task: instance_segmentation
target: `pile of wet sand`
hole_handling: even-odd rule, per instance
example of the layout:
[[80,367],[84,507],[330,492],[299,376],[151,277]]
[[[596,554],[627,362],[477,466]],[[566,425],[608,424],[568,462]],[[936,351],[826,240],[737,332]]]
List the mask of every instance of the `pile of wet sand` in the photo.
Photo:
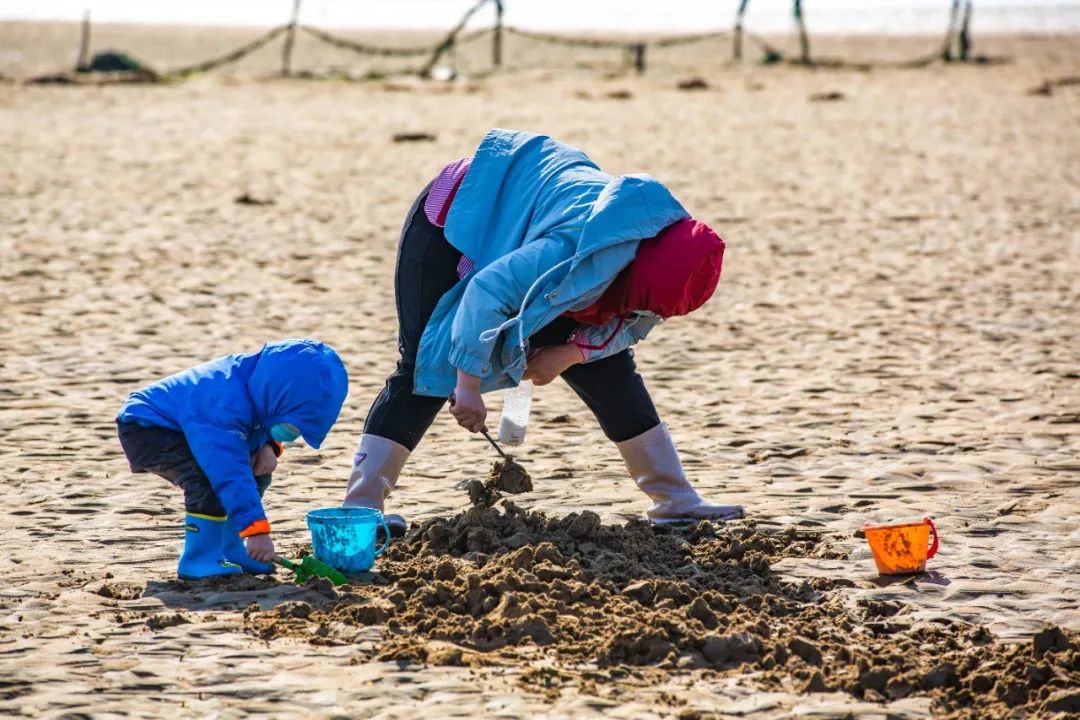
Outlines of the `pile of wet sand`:
[[763,531],[750,522],[723,527],[705,523],[687,529],[655,528],[642,521],[606,526],[590,511],[553,518],[503,502],[501,508],[475,506],[453,517],[427,520],[391,547],[368,582],[337,590],[321,588],[325,603],[287,603],[270,610],[246,610],[244,627],[261,638],[298,637],[321,643],[353,642],[358,626],[381,626],[384,632],[374,658],[442,665],[526,665],[543,657],[555,663],[544,667],[528,666],[520,681],[531,689],[557,693],[561,682],[621,682],[627,667],[723,674],[746,674],[763,688],[816,692],[841,691],[866,700],[898,699],[914,694],[932,695],[937,713],[957,717],[1006,717],[1020,712],[1080,711],[1080,638],[1049,627],[1023,646],[998,643],[982,628],[956,622],[916,623],[902,604],[871,600],[852,605],[838,590],[843,583],[825,579],[789,584],[772,575],[770,562],[783,557],[835,557],[821,537],[791,528],[779,533]]
[[502,493],[518,494],[533,491],[533,486],[531,476],[525,468],[514,460],[512,456],[506,456],[506,460],[494,462],[486,481],[473,480],[468,483],[467,490],[470,500],[474,506],[490,507],[499,501],[502,497]]

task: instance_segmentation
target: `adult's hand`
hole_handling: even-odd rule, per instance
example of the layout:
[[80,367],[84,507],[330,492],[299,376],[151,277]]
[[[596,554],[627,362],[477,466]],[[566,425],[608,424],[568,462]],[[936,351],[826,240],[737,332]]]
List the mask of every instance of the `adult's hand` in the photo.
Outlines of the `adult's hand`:
[[582,363],[583,359],[580,349],[571,343],[553,346],[543,348],[534,353],[528,360],[523,380],[531,380],[536,386],[542,386],[550,383],[563,372],[574,365]]
[[480,378],[459,371],[457,386],[451,399],[450,413],[454,416],[460,426],[474,433],[486,430],[486,421],[487,411],[480,390]]

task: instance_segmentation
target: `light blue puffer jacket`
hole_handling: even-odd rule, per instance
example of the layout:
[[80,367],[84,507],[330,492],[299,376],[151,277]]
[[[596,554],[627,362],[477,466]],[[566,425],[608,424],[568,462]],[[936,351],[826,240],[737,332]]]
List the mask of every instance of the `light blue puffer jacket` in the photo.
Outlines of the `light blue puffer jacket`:
[[[445,230],[448,242],[476,263],[475,269],[442,297],[421,336],[413,389],[420,395],[447,397],[455,389],[457,368],[482,379],[483,393],[517,385],[525,369],[528,337],[569,310],[583,309],[596,300],[635,255],[640,241],[654,236],[666,227],[690,216],[662,183],[647,175],[606,176],[583,152],[543,135],[494,128],[484,136],[450,209]],[[658,320],[648,318],[627,324],[598,357],[626,348],[646,335]],[[590,333],[597,339],[608,339],[610,328],[597,328]]]

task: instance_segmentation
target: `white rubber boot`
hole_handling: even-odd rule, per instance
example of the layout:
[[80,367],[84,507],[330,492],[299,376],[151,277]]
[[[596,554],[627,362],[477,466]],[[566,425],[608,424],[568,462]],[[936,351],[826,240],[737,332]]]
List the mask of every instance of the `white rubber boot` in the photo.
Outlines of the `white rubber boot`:
[[[342,505],[346,507],[368,507],[383,511],[386,499],[395,488],[401,472],[410,454],[407,448],[391,440],[374,435],[363,434],[355,455],[346,495]],[[400,515],[384,515],[393,537],[404,535],[407,526],[406,521]]]
[[662,423],[654,428],[634,438],[616,444],[635,483],[655,502],[646,513],[650,521],[655,524],[691,522],[703,519],[722,521],[732,520],[745,517],[743,506],[727,506],[710,503],[703,499],[691,485],[686,476],[666,424]]

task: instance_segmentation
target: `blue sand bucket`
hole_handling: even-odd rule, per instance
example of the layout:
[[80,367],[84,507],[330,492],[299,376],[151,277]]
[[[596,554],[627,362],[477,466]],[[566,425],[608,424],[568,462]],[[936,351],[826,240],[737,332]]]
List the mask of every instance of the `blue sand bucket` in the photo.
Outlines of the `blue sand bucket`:
[[[345,573],[359,573],[369,570],[373,565],[376,557],[384,551],[389,543],[390,533],[382,513],[376,509],[361,507],[335,507],[312,510],[306,516],[312,538],[313,552],[315,558]],[[376,549],[376,531],[381,522],[386,539],[382,546]]]

